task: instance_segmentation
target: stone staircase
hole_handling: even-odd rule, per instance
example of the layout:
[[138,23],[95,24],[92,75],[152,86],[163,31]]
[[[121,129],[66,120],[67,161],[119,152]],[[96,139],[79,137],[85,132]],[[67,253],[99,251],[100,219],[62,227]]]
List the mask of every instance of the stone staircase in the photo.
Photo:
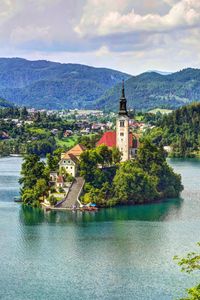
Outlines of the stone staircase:
[[80,195],[84,185],[84,181],[83,177],[76,177],[66,197],[62,202],[55,206],[57,208],[63,208],[70,209],[74,206],[78,207],[79,205],[78,201],[77,200],[79,196]]

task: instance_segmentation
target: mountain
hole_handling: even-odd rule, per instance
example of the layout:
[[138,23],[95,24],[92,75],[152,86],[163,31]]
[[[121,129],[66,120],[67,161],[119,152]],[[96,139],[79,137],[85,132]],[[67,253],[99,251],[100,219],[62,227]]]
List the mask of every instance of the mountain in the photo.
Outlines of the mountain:
[[174,72],[168,72],[156,70],[150,70],[146,72],[151,73],[157,73],[161,75],[169,75],[173,73]]
[[0,98],[0,108],[10,107],[14,106],[12,104],[4,99]]
[[30,107],[51,109],[74,108],[78,108],[93,107],[93,102],[100,97],[109,89],[118,83],[131,77],[130,75],[117,71],[104,68],[97,68],[76,64],[64,64],[40,60],[42,61],[30,61],[19,58],[0,58],[0,96],[9,100],[17,105]]
[[[159,107],[162,108],[174,109],[184,105],[188,103],[200,101],[200,69],[195,69],[190,68],[171,74],[167,75],[163,75],[153,72],[149,73],[149,72],[136,76],[134,76],[125,81],[125,86],[126,96],[128,103],[129,108],[134,108],[140,110],[147,110]],[[98,108],[110,109],[111,108],[116,110],[118,107],[118,100],[120,96],[121,92],[121,84],[117,84],[116,86],[105,92],[105,94],[96,101],[95,106]]]

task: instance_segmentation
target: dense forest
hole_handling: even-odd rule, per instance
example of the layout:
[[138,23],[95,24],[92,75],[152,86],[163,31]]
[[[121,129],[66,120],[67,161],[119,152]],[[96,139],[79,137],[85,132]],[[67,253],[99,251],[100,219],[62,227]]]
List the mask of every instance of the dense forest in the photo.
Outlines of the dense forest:
[[[179,72],[167,75],[163,75],[153,72],[145,73],[138,76],[134,76],[129,79],[125,81],[125,90],[129,108],[134,108],[138,110],[148,110],[154,108],[166,108],[175,109],[188,103],[195,101],[197,102],[200,101],[200,69],[186,69]],[[96,106],[100,108],[116,110],[118,107],[118,103],[117,99],[119,99],[121,92],[121,84],[118,84],[109,90],[96,102]]]
[[94,107],[93,104],[95,100],[104,94],[106,90],[110,88],[125,79],[125,80],[130,77],[130,75],[117,71],[104,68],[97,68],[76,64],[64,64],[45,61],[30,61],[18,58],[0,58],[0,96],[20,106],[24,106],[38,108],[53,109]]
[[[145,132],[156,144],[169,145],[172,147],[172,151],[171,155],[177,157],[188,157],[198,155],[200,151],[200,103],[194,103],[178,109],[170,114],[166,115],[162,117],[157,115],[153,117],[153,124],[157,126],[150,132]],[[145,117],[151,121],[150,115]]]
[[[95,149],[88,150],[81,154],[80,169],[80,173],[84,178],[86,182],[82,199],[83,203],[88,203],[92,201],[99,206],[113,206],[119,204],[131,204],[129,205],[147,203],[153,201],[173,197],[177,197],[182,190],[181,177],[173,172],[172,168],[166,163],[166,155],[162,147],[158,147],[153,144],[146,138],[140,146],[136,159],[120,163],[120,152],[117,148],[110,149],[103,145],[100,146]],[[102,164],[102,168],[98,167]]]
[[163,108],[170,108],[174,109],[194,101],[200,101],[200,70],[189,68],[172,74],[164,75],[154,72],[149,72],[136,76],[132,76],[121,72],[103,68],[97,68],[76,64],[64,64],[45,61],[30,61],[18,58],[0,58],[0,96],[10,101],[16,105],[39,108],[51,109],[78,108],[114,110],[118,110],[118,102],[121,92],[121,82],[124,78],[128,105],[130,109],[134,108],[138,110],[147,110],[158,107]]

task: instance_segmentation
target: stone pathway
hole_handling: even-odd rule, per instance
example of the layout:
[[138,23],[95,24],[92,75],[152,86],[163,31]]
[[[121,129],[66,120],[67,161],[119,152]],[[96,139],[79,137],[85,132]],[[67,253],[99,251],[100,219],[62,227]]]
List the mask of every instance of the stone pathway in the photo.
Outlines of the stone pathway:
[[68,194],[63,202],[56,206],[56,208],[71,208],[76,205],[77,206],[79,206],[77,199],[79,195],[80,194],[84,184],[84,179],[81,177],[76,177],[70,189]]

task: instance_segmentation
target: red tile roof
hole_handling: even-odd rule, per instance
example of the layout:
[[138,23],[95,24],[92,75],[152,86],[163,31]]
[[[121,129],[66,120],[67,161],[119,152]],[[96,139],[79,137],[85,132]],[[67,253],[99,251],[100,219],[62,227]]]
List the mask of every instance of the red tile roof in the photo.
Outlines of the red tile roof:
[[[116,147],[116,133],[115,131],[111,131],[109,132],[105,132],[101,138],[97,143],[96,145],[98,146],[103,144],[109,147]],[[139,143],[138,140],[138,136],[132,133],[129,133],[129,147],[132,148],[137,148]]]
[[115,147],[116,145],[116,133],[115,131],[111,131],[109,132],[105,132],[101,138],[97,143],[97,146],[104,144],[109,147]]
[[79,144],[76,145],[66,153],[68,154],[72,154],[77,157],[78,157],[82,154],[81,153],[85,151],[86,149],[83,145]]

